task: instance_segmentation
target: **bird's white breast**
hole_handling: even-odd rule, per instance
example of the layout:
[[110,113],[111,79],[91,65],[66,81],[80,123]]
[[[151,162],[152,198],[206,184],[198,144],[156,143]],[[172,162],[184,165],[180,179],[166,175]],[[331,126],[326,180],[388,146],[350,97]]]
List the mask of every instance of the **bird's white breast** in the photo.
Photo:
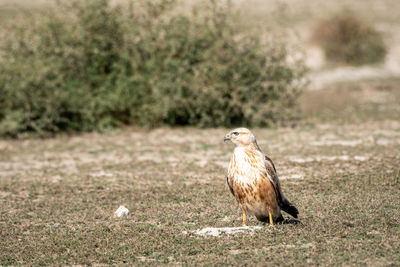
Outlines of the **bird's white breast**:
[[253,184],[255,180],[260,178],[261,175],[265,168],[264,158],[260,151],[252,151],[252,157],[250,157],[243,147],[236,147],[233,154],[229,167],[228,173],[231,178],[243,184]]

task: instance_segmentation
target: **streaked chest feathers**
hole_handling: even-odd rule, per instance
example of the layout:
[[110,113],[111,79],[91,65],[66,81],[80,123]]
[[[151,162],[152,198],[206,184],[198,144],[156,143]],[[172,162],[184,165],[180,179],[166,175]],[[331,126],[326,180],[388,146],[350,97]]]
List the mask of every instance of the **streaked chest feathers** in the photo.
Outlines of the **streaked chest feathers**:
[[249,186],[253,185],[259,181],[262,177],[266,175],[265,164],[263,154],[259,150],[240,147],[236,147],[233,154],[229,165],[228,174],[232,182],[238,183],[244,186]]

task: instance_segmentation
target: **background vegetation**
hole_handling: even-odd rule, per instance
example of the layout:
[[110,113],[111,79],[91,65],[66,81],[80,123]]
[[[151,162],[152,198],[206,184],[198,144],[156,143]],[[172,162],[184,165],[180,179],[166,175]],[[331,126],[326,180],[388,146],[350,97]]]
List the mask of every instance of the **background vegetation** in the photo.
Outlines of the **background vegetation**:
[[343,63],[353,65],[359,65],[379,63],[384,61],[387,50],[381,33],[375,30],[375,28],[361,19],[354,13],[350,11],[342,11],[327,19],[321,20],[313,32],[313,38],[323,49],[326,57],[331,61],[338,63]]
[[37,22],[31,20],[13,27],[3,50],[4,57],[1,61],[0,88],[1,101],[0,112],[0,135],[15,136],[23,132],[32,132],[43,134],[65,131],[88,131],[130,124],[151,127],[162,125],[228,126],[235,125],[263,126],[290,121],[295,115],[294,107],[296,98],[304,85],[302,81],[304,68],[299,62],[288,64],[288,50],[283,42],[262,42],[259,37],[247,35],[235,29],[234,14],[227,5],[211,4],[193,9],[189,14],[174,12],[174,1],[143,2],[140,6],[132,3],[126,12],[117,6],[111,6],[108,0],[94,1],[76,1],[68,4],[59,4],[57,12],[45,12]]

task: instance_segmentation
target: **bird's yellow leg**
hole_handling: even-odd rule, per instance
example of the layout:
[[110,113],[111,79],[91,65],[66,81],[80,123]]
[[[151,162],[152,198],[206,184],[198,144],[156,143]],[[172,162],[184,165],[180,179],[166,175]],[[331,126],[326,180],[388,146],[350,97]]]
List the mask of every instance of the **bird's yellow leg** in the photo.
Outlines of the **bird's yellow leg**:
[[246,223],[246,210],[243,210],[243,226],[247,226]]
[[270,211],[269,213],[269,220],[270,222],[269,227],[274,227],[274,225],[272,215]]

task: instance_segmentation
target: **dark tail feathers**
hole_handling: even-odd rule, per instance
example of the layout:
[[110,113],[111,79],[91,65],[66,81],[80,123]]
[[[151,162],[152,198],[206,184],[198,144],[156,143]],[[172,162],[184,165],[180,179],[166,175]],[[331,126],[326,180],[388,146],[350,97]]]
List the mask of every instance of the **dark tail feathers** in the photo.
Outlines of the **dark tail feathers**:
[[296,207],[291,204],[286,198],[284,198],[280,206],[281,209],[291,215],[295,218],[297,218],[299,213]]

